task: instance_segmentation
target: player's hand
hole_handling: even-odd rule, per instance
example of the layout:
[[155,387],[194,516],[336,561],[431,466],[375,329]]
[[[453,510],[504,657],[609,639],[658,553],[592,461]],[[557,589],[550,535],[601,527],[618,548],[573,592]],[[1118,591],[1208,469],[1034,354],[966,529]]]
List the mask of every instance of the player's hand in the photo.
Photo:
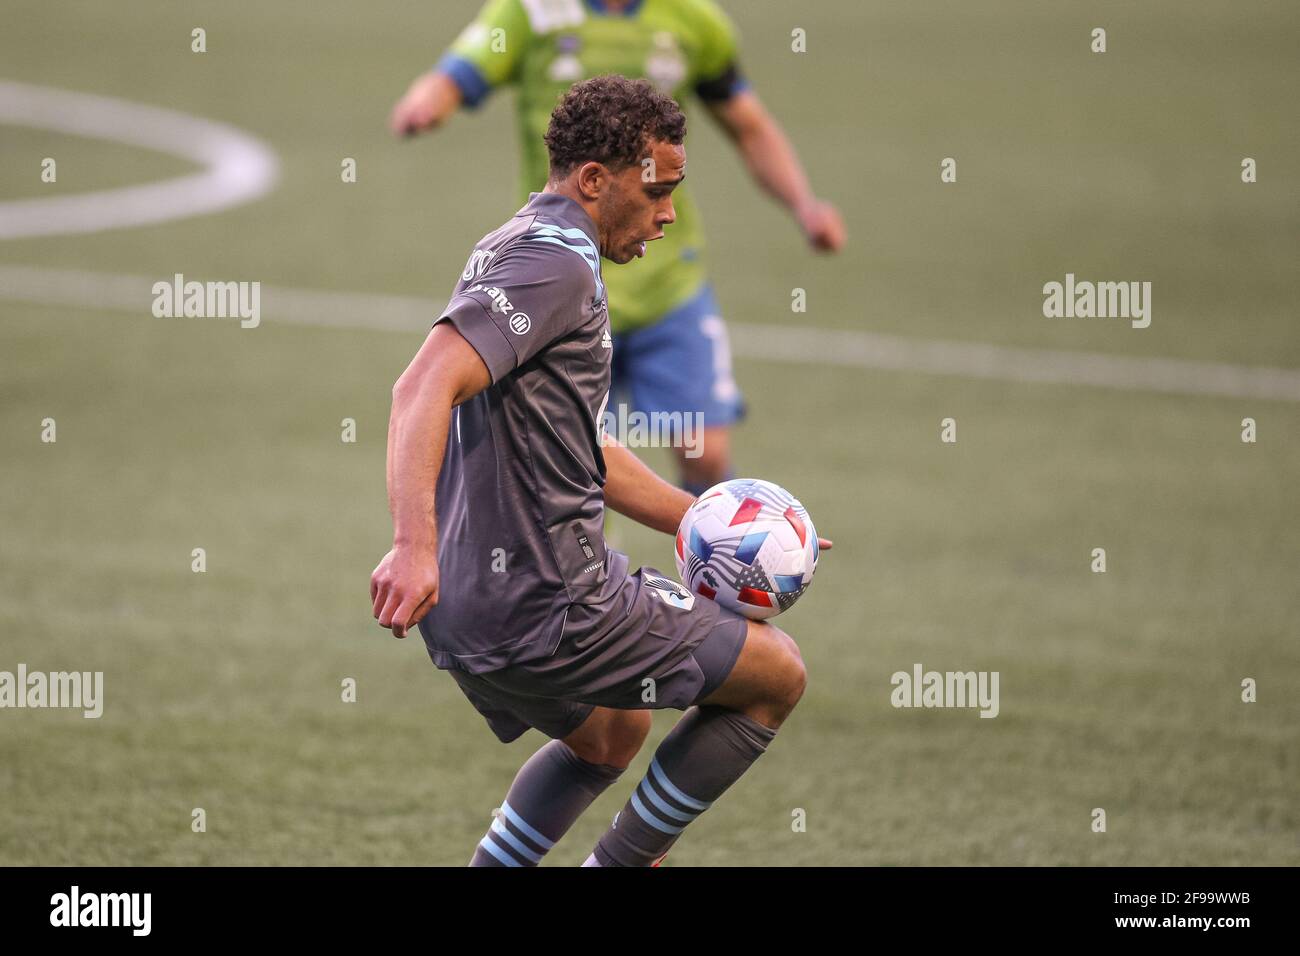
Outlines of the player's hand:
[[826,539],[819,536],[817,540],[819,551],[827,551],[832,549],[833,543],[830,539]]
[[380,625],[391,629],[395,637],[404,638],[409,630],[414,627],[438,601],[439,573],[435,551],[429,549],[408,547],[391,549],[373,572],[370,587],[374,615]]
[[398,136],[410,136],[438,125],[455,105],[447,103],[446,79],[440,73],[428,72],[416,78],[402,98],[396,103],[391,113],[389,123],[391,131]]
[[838,252],[843,246],[846,240],[846,230],[839,212],[832,204],[815,198],[810,200],[796,211],[796,216],[807,240],[814,249],[821,252]]

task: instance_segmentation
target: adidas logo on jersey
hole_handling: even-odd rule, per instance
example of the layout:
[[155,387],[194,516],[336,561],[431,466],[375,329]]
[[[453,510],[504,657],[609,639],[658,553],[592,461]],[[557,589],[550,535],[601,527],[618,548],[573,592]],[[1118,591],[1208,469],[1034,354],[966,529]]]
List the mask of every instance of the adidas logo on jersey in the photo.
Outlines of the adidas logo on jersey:
[[602,347],[606,349],[612,349],[612,338],[609,329],[607,328],[603,331],[602,340]]

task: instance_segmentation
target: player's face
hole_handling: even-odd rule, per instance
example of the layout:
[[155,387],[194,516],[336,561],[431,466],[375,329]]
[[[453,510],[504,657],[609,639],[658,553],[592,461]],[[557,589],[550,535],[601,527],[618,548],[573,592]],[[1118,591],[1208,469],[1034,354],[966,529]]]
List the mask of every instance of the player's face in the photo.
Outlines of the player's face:
[[607,208],[602,211],[602,220],[610,224],[607,249],[602,251],[605,257],[616,263],[626,263],[645,254],[646,243],[662,237],[666,226],[676,221],[671,194],[684,177],[686,160],[684,146],[653,140],[650,156],[640,164],[621,171],[613,177],[613,188],[604,196]]

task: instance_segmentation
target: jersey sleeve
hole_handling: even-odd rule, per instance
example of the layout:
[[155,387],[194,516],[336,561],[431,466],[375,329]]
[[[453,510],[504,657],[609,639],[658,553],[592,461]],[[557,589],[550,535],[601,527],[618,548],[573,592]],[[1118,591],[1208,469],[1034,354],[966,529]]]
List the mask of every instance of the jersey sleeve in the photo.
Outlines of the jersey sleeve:
[[439,61],[435,69],[450,76],[460,89],[465,107],[475,108],[496,88],[516,79],[524,50],[532,37],[530,22],[520,0],[487,0],[474,20],[462,31]]
[[552,344],[573,332],[587,321],[596,292],[595,275],[584,256],[567,248],[523,238],[496,256],[476,281],[455,294],[436,322],[449,321],[481,356],[495,383]]
[[692,65],[693,83],[696,94],[706,102],[725,101],[748,87],[748,83],[741,73],[738,61],[739,45],[736,28],[725,12],[712,0],[698,0],[694,18],[696,34],[700,41]]

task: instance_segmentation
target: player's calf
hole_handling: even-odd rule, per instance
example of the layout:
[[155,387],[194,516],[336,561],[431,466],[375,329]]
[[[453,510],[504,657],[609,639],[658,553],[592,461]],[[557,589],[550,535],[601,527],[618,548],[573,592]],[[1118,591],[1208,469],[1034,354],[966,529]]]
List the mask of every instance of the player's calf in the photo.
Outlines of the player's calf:
[[536,866],[584,810],[621,774],[638,752],[651,728],[652,716],[649,711],[596,707],[577,729],[561,740],[553,740],[538,751],[520,770],[490,828],[476,849],[471,866]]
[[469,866],[490,866],[523,867],[536,866],[584,810],[619,777],[626,765],[616,766],[586,760],[561,740],[552,740],[536,752],[519,771],[491,826],[476,848]]

